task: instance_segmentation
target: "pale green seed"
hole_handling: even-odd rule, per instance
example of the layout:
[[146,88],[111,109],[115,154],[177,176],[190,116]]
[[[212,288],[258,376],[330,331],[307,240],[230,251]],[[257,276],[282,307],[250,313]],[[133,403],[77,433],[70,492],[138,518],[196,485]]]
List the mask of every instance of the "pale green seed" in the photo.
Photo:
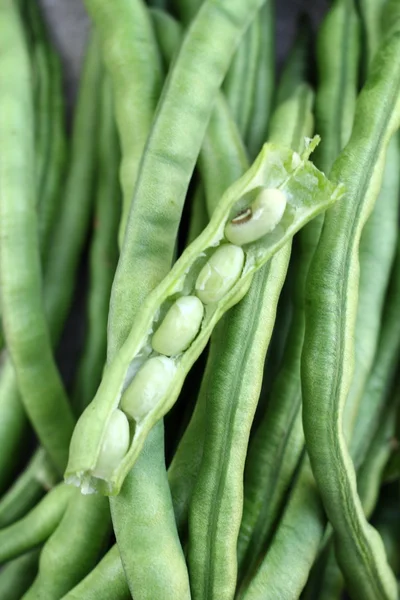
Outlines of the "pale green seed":
[[281,220],[285,211],[287,202],[284,193],[278,189],[272,189],[264,188],[257,196],[254,202],[246,209],[226,225],[225,230],[225,237],[233,244],[242,245],[254,242],[273,230]]
[[109,421],[95,469],[93,471],[93,475],[100,478],[107,479],[119,464],[125,455],[129,447],[130,438],[129,423],[125,414],[117,408],[112,414]]
[[242,271],[244,262],[244,253],[241,247],[231,244],[224,244],[217,249],[204,266],[200,272],[196,281],[195,287],[196,293],[200,300],[205,304],[215,303],[222,299],[237,281]]
[[123,393],[120,406],[123,411],[130,417],[137,421],[146,416],[158,403],[165,395],[176,371],[176,367],[173,360],[164,356],[150,358],[146,361],[137,373],[128,387]]
[[172,305],[158,329],[153,336],[152,341],[152,346],[155,351],[166,356],[175,356],[186,350],[196,336],[200,328],[204,312],[204,307],[200,300],[195,296],[183,296]]

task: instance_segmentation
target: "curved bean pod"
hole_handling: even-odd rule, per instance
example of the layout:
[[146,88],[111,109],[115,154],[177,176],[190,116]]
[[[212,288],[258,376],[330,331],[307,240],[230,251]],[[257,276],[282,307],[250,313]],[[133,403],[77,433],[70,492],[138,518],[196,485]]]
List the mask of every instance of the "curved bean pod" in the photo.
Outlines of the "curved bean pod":
[[[366,400],[366,389],[369,373],[374,368],[373,363],[381,327],[384,301],[396,248],[398,229],[400,178],[398,166],[400,162],[400,138],[397,134],[391,141],[388,147],[381,189],[373,210],[364,228],[361,238],[359,251],[360,275],[357,315],[355,329],[355,363],[353,376],[344,411],[345,434],[350,441],[350,449],[353,443],[350,433],[354,430],[355,422],[359,411],[364,412],[364,404]],[[361,413],[360,420],[365,419]]]
[[63,484],[59,484],[44,497],[28,514],[18,521],[0,531],[0,563],[8,561],[34,548],[44,542],[53,532],[61,520],[69,502],[73,494],[78,494],[71,488]]
[[89,259],[90,263],[89,288],[87,303],[87,330],[83,352],[78,371],[73,394],[75,410],[79,415],[94,396],[99,384],[106,358],[107,332],[107,321],[111,288],[118,257],[117,235],[120,215],[120,191],[118,178],[119,158],[119,147],[114,118],[112,90],[108,77],[104,74],[102,83],[98,151],[98,173],[96,185],[94,228]]
[[256,79],[254,83],[251,110],[244,138],[249,151],[249,155],[252,159],[257,155],[267,137],[267,127],[271,109],[274,81],[274,51],[273,2],[267,0],[261,9],[257,18],[260,38],[258,54],[257,60]]
[[0,461],[0,490],[4,491],[9,483],[11,476],[16,465],[12,457],[18,457],[21,441],[27,429],[28,424],[26,414],[22,403],[21,403],[15,371],[10,358],[7,352],[3,350],[1,359],[0,378],[0,438],[1,442]]
[[117,545],[114,545],[107,553],[90,573],[76,586],[65,595],[61,600],[111,600],[130,600],[131,597],[126,579]]
[[[140,0],[131,1],[119,0],[110,3],[99,0],[85,0],[85,4],[98,30],[101,39],[105,62],[111,78],[114,92],[117,124],[121,142],[122,155],[121,172],[121,183],[123,195],[122,215],[119,235],[120,247],[123,241],[128,217],[133,197],[141,158],[151,125],[161,89],[162,79],[161,64],[158,56],[149,14],[144,2]],[[150,62],[152,69],[147,68]]]
[[[112,294],[116,296],[112,303],[110,315],[119,323],[118,328],[125,332],[130,330],[134,311],[128,309],[132,295],[137,293],[143,301],[149,288],[153,289],[170,269],[175,245],[175,241],[187,188],[197,159],[217,92],[227,71],[235,46],[256,12],[263,5],[263,0],[205,0],[186,34],[166,83],[143,157],[128,223],[124,254],[121,256],[114,281]],[[162,223],[150,248],[147,231],[141,224],[148,221],[148,202],[157,197],[157,209],[152,212],[152,224]],[[133,248],[146,248],[144,252],[137,256],[144,272],[152,273],[151,286],[137,273],[136,277],[131,277],[128,285],[122,273],[137,271],[131,257],[138,253]],[[116,333],[116,348],[125,340],[125,333]],[[111,355],[115,351],[110,347]]]
[[[358,86],[358,72],[360,52],[360,22],[353,0],[335,0],[321,26],[317,41],[318,92],[316,96],[315,114],[318,132],[321,132],[322,140],[315,157],[317,166],[328,174],[331,170],[332,164],[348,141],[352,130]],[[332,52],[332,43],[341,50]],[[326,107],[336,107],[336,115],[331,111]]]
[[2,570],[0,574],[0,594],[2,598],[7,598],[7,600],[20,600],[33,581],[35,577],[37,570],[39,555],[39,549],[35,549],[15,559],[6,565]]
[[391,280],[383,313],[382,327],[373,366],[367,382],[350,447],[350,449],[357,469],[362,465],[376,431],[387,395],[390,393],[395,377],[400,354],[400,325],[397,316],[400,297],[400,244],[398,240],[395,262],[393,267]]
[[[211,340],[210,367],[207,377],[206,431],[202,461],[191,503],[189,519],[189,561],[193,598],[229,598],[233,596],[236,577],[236,544],[242,509],[241,501],[243,470],[250,430],[260,391],[264,360],[269,343],[275,318],[276,306],[287,269],[291,246],[287,244],[271,262],[268,268],[264,267],[255,277],[249,292],[242,302],[223,319],[216,329]],[[299,94],[291,104],[290,110],[282,111],[275,118],[275,139],[299,149],[304,142],[304,137],[310,134],[312,96],[307,90],[307,94]]]
[[[306,332],[302,363],[303,421],[307,446],[313,469],[329,518],[335,531],[337,557],[350,589],[358,598],[395,598],[397,594],[396,584],[385,558],[383,546],[378,534],[365,520],[357,493],[354,470],[341,430],[341,415],[350,384],[353,360],[352,336],[354,331],[358,276],[358,248],[361,231],[371,211],[379,189],[387,145],[400,120],[400,104],[398,92],[400,88],[400,36],[396,33],[388,39],[376,56],[370,76],[358,101],[353,132],[348,145],[334,164],[331,175],[336,180],[346,181],[347,200],[327,214],[319,245],[313,261],[307,287]],[[337,352],[328,356],[325,349],[334,338]],[[380,104],[383,96],[387,100],[384,105]],[[336,484],[338,478],[342,483],[341,487]]]
[[[242,594],[237,596],[238,600],[291,600],[299,597],[307,579],[311,567],[318,553],[325,529],[326,519],[319,497],[308,459],[306,457],[299,472],[298,477],[276,531],[269,549],[259,566],[247,589]],[[288,560],[288,551],[293,552],[294,560]],[[288,534],[291,530],[293,534],[288,545]]]
[[[186,249],[169,274],[155,290],[149,294],[138,313],[130,334],[115,360],[111,362],[106,371],[96,397],[80,418],[71,443],[70,458],[66,473],[67,481],[83,486],[89,490],[96,486],[104,493],[113,495],[119,491],[121,484],[137,457],[148,433],[157,420],[163,416],[174,403],[189,369],[204,348],[214,326],[222,315],[245,295],[251,282],[252,274],[264,265],[273,254],[282,248],[297,230],[315,215],[324,210],[342,194],[341,186],[333,188],[323,175],[307,159],[312,143],[301,158],[297,153],[269,144],[264,149],[250,170],[224,194],[208,226],[192,245]],[[217,246],[223,238],[226,225],[240,210],[250,211],[249,204],[260,184],[268,187],[268,183],[279,191],[288,202],[288,206],[278,227],[270,234],[246,246],[246,262],[239,279],[220,302],[208,306],[198,335],[186,351],[173,359],[177,372],[166,394],[143,419],[136,423],[129,451],[118,464],[110,465],[110,476],[102,480],[92,476],[98,458],[109,417],[118,405],[123,392],[140,366],[151,353],[150,336],[171,304],[167,302],[171,296],[188,295],[204,263],[199,258]],[[93,411],[98,414],[93,421]]]
[[[237,173],[243,173],[248,166],[247,154],[240,135],[226,100],[222,93],[218,93],[216,99],[210,121],[207,128],[199,156],[198,165],[204,184],[208,214],[209,218],[214,211],[216,204],[228,186],[226,182],[233,182],[237,177]],[[167,64],[171,63],[182,41],[182,32],[178,22],[164,12],[158,11],[151,11],[157,37],[162,53]]]
[[0,527],[4,527],[9,525],[18,519],[24,516],[29,509],[32,508],[45,492],[53,487],[57,480],[57,475],[43,448],[39,449],[35,454],[23,472],[4,495],[0,498]]
[[[296,425],[297,417],[300,407],[301,394],[298,385],[299,356],[301,351],[303,335],[303,326],[302,317],[303,307],[302,292],[310,258],[306,254],[312,254],[313,246],[309,243],[310,248],[302,248],[301,259],[297,264],[297,278],[295,290],[295,311],[292,317],[292,322],[297,324],[288,335],[286,356],[284,355],[282,369],[277,379],[265,414],[250,445],[245,476],[245,491],[242,522],[238,540],[238,561],[241,578],[246,572],[246,578],[250,578],[261,550],[265,545],[285,493],[288,487],[302,451],[303,443],[301,426]],[[313,121],[312,112],[313,94],[308,86],[303,85],[274,112],[271,123],[271,139],[278,139],[288,132],[292,132],[291,147],[300,147],[305,137],[312,134]],[[311,223],[300,232],[301,238],[305,241],[307,234],[315,223]],[[293,428],[294,435],[290,437],[290,451],[286,452],[286,437]],[[272,456],[272,463],[267,466]]]
[[[161,422],[153,431],[134,470],[128,476],[120,498],[116,498],[111,504],[114,528],[127,575],[129,584],[138,598],[162,598],[167,590],[171,597],[185,599],[190,595],[187,570],[177,533],[165,467],[163,436],[163,427]],[[157,269],[158,257],[154,257],[154,262],[147,265],[146,276],[141,275],[141,287],[137,289],[137,270],[132,271],[130,262],[125,260],[121,273],[124,282],[130,289],[128,318],[124,321],[118,311],[111,311],[108,330],[108,359],[111,360],[122,342],[128,334],[134,314],[138,310],[144,295],[151,291],[153,284],[153,272]],[[135,205],[141,212],[142,223],[148,223],[145,245],[132,245],[129,249],[131,261],[139,261],[141,253],[147,250],[159,234],[159,227],[164,228],[164,223],[153,222],[153,210],[156,204],[143,195],[142,199],[136,198]],[[155,559],[154,548],[161,539],[166,550],[166,555],[173,568],[168,567],[163,553],[158,553]],[[119,300],[119,294],[125,290],[122,285],[113,295],[110,305]],[[146,59],[146,70],[149,65],[149,57],[158,58],[157,50],[152,48]],[[131,71],[128,64],[124,74],[119,74],[120,78],[131,79]],[[126,589],[126,577],[124,573],[121,589]],[[141,568],[138,568],[137,554],[142,560]],[[126,102],[132,101],[129,92],[126,96]],[[136,540],[133,552],[131,539]],[[139,587],[136,583],[137,577],[141,583]],[[148,40],[152,45],[153,41],[152,36]],[[153,66],[157,73],[157,63]],[[129,50],[130,40],[126,42]],[[126,94],[123,88],[120,93]]]
[[[164,515],[173,515],[172,502],[165,473],[163,431],[158,425],[150,433],[148,439],[135,467],[127,479],[117,499],[111,505],[114,527],[121,552],[122,561],[127,579],[136,598],[150,600],[154,598],[162,600],[190,598],[189,581],[182,551],[174,522]],[[153,523],[157,524],[157,535],[149,535],[148,527]],[[151,569],[156,572],[149,578],[148,569],[144,568],[151,555]],[[135,546],[131,548],[131,539],[135,536]],[[155,539],[158,550],[154,553]],[[129,553],[124,553],[123,549],[129,549]],[[163,527],[158,526],[161,520]]]
[[109,535],[110,517],[108,504],[105,498],[98,496],[84,496],[76,491],[71,497],[67,507],[60,522],[44,545],[40,555],[38,574],[33,584],[24,596],[24,600],[31,600],[41,598],[60,598],[77,584],[94,567],[105,544]]
[[59,374],[54,361],[42,297],[42,283],[34,192],[33,125],[33,110],[30,83],[30,68],[17,8],[11,0],[4,0],[1,5],[2,38],[6,46],[15,48],[13,52],[2,53],[0,74],[6,81],[0,85],[4,92],[1,97],[0,141],[2,146],[7,146],[7,153],[3,153],[0,163],[0,204],[1,292],[3,316],[6,338],[25,408],[44,446],[60,470],[64,468],[67,457],[69,440],[73,427],[73,419]]

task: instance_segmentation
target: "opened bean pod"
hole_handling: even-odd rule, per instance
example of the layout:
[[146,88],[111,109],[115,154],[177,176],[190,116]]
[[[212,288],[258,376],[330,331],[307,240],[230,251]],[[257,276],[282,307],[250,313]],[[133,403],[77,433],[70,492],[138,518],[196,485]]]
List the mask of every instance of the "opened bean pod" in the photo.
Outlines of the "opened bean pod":
[[[117,494],[125,476],[134,463],[150,429],[174,404],[188,371],[205,346],[213,328],[223,314],[243,297],[251,282],[251,276],[292,237],[297,230],[317,214],[324,210],[342,195],[342,186],[332,186],[326,178],[308,159],[317,142],[316,137],[301,156],[287,148],[266,144],[256,161],[246,174],[227,190],[219,204],[208,227],[185,251],[168,275],[147,298],[138,314],[126,342],[106,370],[96,397],[80,418],[71,443],[69,464],[66,471],[66,481],[79,486],[87,493],[97,489],[107,494]],[[142,419],[131,421],[129,450],[124,448],[108,462],[108,475],[104,471],[110,446],[108,426],[114,427],[114,420],[110,418],[123,399],[123,404],[136,375],[148,360],[160,354],[154,352],[153,337],[161,329],[155,340],[165,342],[182,324],[179,305],[186,296],[192,298],[186,308],[197,321],[197,327],[189,327],[182,338],[177,337],[172,354],[176,372],[172,381],[165,383],[162,399],[158,400]],[[245,257],[242,272],[236,267],[236,281],[219,301],[200,307],[201,301],[193,294],[201,271],[220,245],[243,241]],[[95,475],[99,460],[102,466],[102,478]],[[139,404],[149,401],[144,390],[143,398],[135,401]],[[121,432],[128,428],[121,415]],[[237,216],[246,213],[250,218],[236,220]],[[278,223],[277,203],[282,214]],[[270,197],[273,207],[271,211],[268,201]],[[201,320],[198,314],[205,310]],[[287,207],[282,211],[283,201]],[[253,205],[255,218],[253,223]]]

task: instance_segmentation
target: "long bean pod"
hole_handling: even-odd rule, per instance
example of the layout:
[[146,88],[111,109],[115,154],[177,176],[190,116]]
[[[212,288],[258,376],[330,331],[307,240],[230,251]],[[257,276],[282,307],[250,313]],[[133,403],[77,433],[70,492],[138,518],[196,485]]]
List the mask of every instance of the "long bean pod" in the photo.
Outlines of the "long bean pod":
[[114,600],[130,600],[131,597],[122,564],[118,548],[115,544],[106,554],[91,572],[76,586],[65,595],[62,600],[108,600],[111,598]]
[[73,418],[57,368],[54,361],[42,297],[42,282],[35,201],[33,122],[33,109],[30,84],[30,68],[21,25],[16,6],[10,0],[4,0],[1,5],[1,22],[3,29],[1,36],[6,47],[12,47],[15,51],[1,53],[1,75],[6,81],[1,84],[3,106],[1,110],[0,135],[1,145],[8,148],[7,154],[3,152],[0,163],[0,206],[1,290],[3,321],[8,347],[16,373],[25,408],[44,446],[60,470],[64,467],[68,452],[68,445],[73,426]]
[[8,561],[30,550],[43,543],[53,532],[62,518],[72,494],[75,493],[72,489],[64,484],[59,484],[40,501],[28,514],[18,521],[0,531],[0,563]]
[[57,480],[57,474],[47,455],[43,449],[39,449],[35,454],[23,472],[20,476],[0,499],[0,527],[4,527],[12,523],[25,515],[28,510],[33,507],[45,492],[53,487]]
[[98,496],[84,496],[76,491],[71,498],[59,524],[44,545],[40,555],[38,574],[33,584],[25,594],[23,599],[30,600],[41,598],[60,598],[77,584],[95,566],[100,554],[106,543],[109,533],[110,516],[108,504],[105,498]]
[[[307,446],[316,479],[330,520],[335,531],[336,553],[348,586],[355,595],[364,598],[395,598],[397,593],[395,581],[386,561],[383,546],[378,534],[366,521],[356,489],[354,469],[343,436],[341,420],[344,404],[351,381],[353,358],[352,336],[354,329],[357,298],[358,270],[358,247],[362,229],[371,211],[380,186],[387,145],[392,134],[399,127],[400,113],[399,91],[400,81],[399,46],[400,38],[395,32],[383,45],[376,57],[368,80],[358,100],[353,132],[348,145],[335,162],[330,176],[346,182],[347,190],[346,201],[327,214],[319,245],[313,261],[307,286],[306,333],[302,364],[303,420]],[[333,338],[338,351],[327,356],[326,346]],[[338,478],[343,483],[339,486],[335,485]],[[367,152],[365,146],[366,138],[368,142]]]
[[[206,405],[206,429],[202,462],[191,502],[189,521],[189,560],[193,598],[229,598],[233,596],[236,578],[236,544],[242,509],[241,497],[243,471],[249,433],[260,391],[263,365],[273,326],[278,298],[286,273],[290,252],[290,243],[271,262],[270,266],[260,271],[253,282],[251,289],[243,301],[220,322],[212,338],[210,356],[210,371],[207,376]],[[285,113],[276,129],[280,133],[276,137],[299,150],[306,136],[312,132],[308,129],[310,102],[301,98],[298,104],[293,103],[293,117],[290,121]],[[250,315],[254,315],[253,322],[249,321]]]
[[118,257],[117,235],[120,213],[120,193],[118,177],[119,159],[120,153],[115,123],[111,85],[108,78],[104,73],[102,85],[98,151],[96,192],[94,222],[90,254],[89,290],[87,304],[87,332],[74,390],[74,406],[79,415],[93,397],[99,384],[106,359],[108,309],[112,283]]
[[[122,247],[129,212],[132,202],[141,158],[149,132],[161,88],[162,79],[161,62],[158,55],[149,14],[143,1],[137,0],[130,2],[119,0],[110,3],[99,0],[85,0],[85,4],[92,17],[101,39],[105,63],[112,81],[115,101],[116,117],[122,150],[121,181],[123,200],[119,239]],[[147,68],[150,62],[152,69]]]
[[7,598],[7,600],[20,600],[23,595],[34,580],[37,570],[39,554],[39,550],[35,549],[13,560],[4,567],[0,574],[0,594],[2,598]]

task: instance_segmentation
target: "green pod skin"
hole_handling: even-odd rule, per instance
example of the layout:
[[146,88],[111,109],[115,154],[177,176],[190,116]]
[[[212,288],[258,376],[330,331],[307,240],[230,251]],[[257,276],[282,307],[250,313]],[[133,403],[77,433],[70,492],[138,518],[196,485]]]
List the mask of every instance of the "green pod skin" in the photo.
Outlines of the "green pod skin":
[[0,527],[4,527],[9,525],[21,518],[31,509],[44,494],[56,484],[57,480],[57,474],[52,464],[45,453],[44,449],[39,449],[35,454],[23,472],[0,499]]
[[26,18],[33,34],[33,65],[36,78],[35,108],[37,129],[35,149],[38,196],[37,200],[39,215],[38,226],[41,252],[43,257],[48,247],[51,233],[59,207],[59,189],[66,163],[66,148],[62,73],[60,60],[48,37],[39,6],[36,2],[26,2]]
[[17,8],[11,0],[4,0],[1,5],[2,38],[5,44],[14,48],[13,53],[3,53],[0,72],[5,81],[0,83],[3,90],[0,127],[0,144],[8,149],[0,161],[0,202],[1,296],[4,326],[7,344],[16,373],[23,403],[41,441],[59,469],[63,470],[68,454],[68,445],[74,422],[65,391],[54,360],[42,296],[42,282],[34,188],[33,107],[31,93],[29,61]]
[[350,447],[356,468],[360,467],[364,461],[373,438],[376,433],[381,414],[387,397],[394,383],[400,355],[400,323],[397,317],[400,298],[400,244],[398,240],[395,262],[393,267],[391,280],[383,313],[382,327],[373,366],[368,379],[362,400],[361,409],[358,415]]
[[28,423],[26,414],[20,398],[16,376],[9,354],[3,350],[1,359],[0,378],[0,412],[1,416],[0,423],[0,490],[3,492],[7,487],[18,464],[17,458],[21,447],[21,442],[27,430]]
[[367,380],[374,362],[381,326],[384,301],[396,248],[398,229],[400,178],[398,166],[400,162],[400,138],[397,134],[390,142],[388,147],[381,189],[373,210],[365,226],[361,237],[359,253],[360,269],[360,277],[357,316],[355,330],[355,366],[351,385],[344,410],[344,421],[345,433],[352,447],[353,441],[351,436],[359,412],[362,421],[365,409]]
[[[162,600],[177,599],[190,599],[189,581],[182,551],[174,522],[169,520],[169,515],[173,515],[173,507],[166,477],[163,456],[164,440],[162,427],[157,426],[150,433],[145,446],[131,474],[127,479],[118,497],[111,504],[114,527],[126,576],[132,592],[138,600],[151,600],[155,598]],[[149,526],[152,522],[156,524],[157,533],[149,535]],[[150,559],[151,556],[151,570],[155,572],[150,576],[146,565]],[[133,535],[135,540],[132,548]],[[154,552],[156,542],[157,552]],[[163,526],[158,526],[161,521]]]
[[98,496],[84,496],[76,491],[71,497],[60,523],[44,545],[40,555],[38,575],[32,585],[24,596],[24,600],[31,600],[43,598],[60,598],[86,576],[96,564],[109,536],[110,522],[110,516],[108,504],[105,498]]
[[62,600],[111,600],[130,600],[131,596],[125,575],[117,545],[114,545],[87,576],[63,597]]
[[39,555],[39,549],[35,549],[15,559],[6,565],[2,570],[0,574],[0,596],[9,600],[20,600],[33,581],[37,571]]
[[[326,524],[326,519],[316,487],[308,459],[304,458],[294,488],[293,488],[269,549],[259,566],[247,589],[237,596],[237,600],[292,600],[299,598],[307,579],[308,574],[320,548]],[[288,551],[293,554],[293,560],[288,560]],[[289,531],[294,533],[288,536]]]
[[105,63],[111,79],[114,93],[117,125],[121,142],[122,160],[121,166],[122,212],[119,235],[119,243],[122,248],[129,212],[132,202],[141,159],[152,122],[162,85],[162,71],[148,11],[143,0],[126,1],[118,0],[111,3],[100,0],[85,0],[85,5],[95,25],[100,37]]
[[[223,93],[218,93],[215,102],[213,111],[205,135],[199,156],[198,166],[204,185],[208,216],[211,217],[217,203],[227,187],[226,181],[232,182],[236,179],[239,173],[243,173],[248,166],[247,153],[236,124]],[[166,64],[172,63],[173,59],[181,44],[183,33],[178,22],[164,12],[158,11],[152,11],[152,17],[158,42]]]
[[77,493],[64,484],[59,484],[44,497],[28,514],[18,521],[7,527],[0,530],[0,564],[8,561],[30,550],[43,543],[53,532],[61,520],[69,502],[72,496]]
[[[246,587],[258,561],[261,550],[268,545],[268,540],[302,453],[304,445],[301,423],[300,359],[304,334],[304,288],[309,265],[319,236],[319,225],[315,228],[316,219],[299,232],[300,246],[297,250],[295,265],[296,278],[293,296],[294,311],[280,370],[272,388],[265,413],[250,443],[247,458],[245,478],[243,516],[238,539],[238,548],[239,584]],[[272,135],[278,137],[290,122],[289,110],[293,111],[294,126],[302,123],[303,135],[310,135],[312,131],[312,113],[313,95],[309,87],[304,84],[277,109],[272,119],[273,123]],[[301,135],[295,130],[294,140],[301,141]]]
[[[75,275],[79,258],[85,241],[91,206],[91,186],[94,163],[98,109],[98,87],[101,73],[98,49],[94,39],[89,50],[81,81],[73,127],[71,157],[65,188],[62,192],[63,200],[61,211],[58,217],[50,249],[46,256],[46,263],[44,271],[44,297],[48,322],[54,346],[58,342],[72,299],[75,283]],[[7,462],[0,472],[0,478],[6,477],[12,462],[11,457],[16,454],[15,449],[19,447],[26,424],[26,417],[21,402],[15,373],[8,355],[5,356],[0,384],[1,422],[1,460]],[[59,285],[62,273],[63,285]]]
[[[75,277],[79,261],[86,239],[93,202],[93,189],[96,161],[97,136],[100,105],[99,90],[101,86],[102,62],[97,39],[93,34],[89,41],[84,62],[74,119],[68,170],[62,191],[62,206],[52,232],[49,249],[46,255],[44,265],[44,297],[47,317],[54,346],[58,343],[68,311],[70,307],[75,286]],[[64,284],[60,286],[60,273]]]
[[[270,393],[267,409],[250,444],[245,475],[245,492],[243,516],[238,542],[239,589],[246,589],[259,561],[263,549],[269,545],[270,537],[302,454],[304,446],[301,417],[300,363],[304,337],[305,284],[312,258],[319,239],[323,219],[318,217],[300,231],[295,270],[295,281],[292,296],[294,304],[292,319],[281,366]],[[354,112],[355,84],[358,61],[358,26],[354,7],[347,2],[337,2],[328,14],[321,28],[318,43],[320,63],[326,59],[326,49],[342,30],[344,18],[348,17],[347,36],[351,35],[352,43],[346,40],[353,50],[351,54],[347,52],[347,46],[342,46],[343,52],[335,52],[334,65],[326,70],[319,64],[320,82],[317,95],[318,117],[325,110],[324,118],[316,123],[323,137],[322,144],[329,148],[341,148],[350,134],[348,124]],[[312,98],[306,86],[298,85],[298,94],[292,92],[292,100],[288,95],[294,84],[305,76],[307,51],[307,30],[303,30],[296,41],[283,74],[277,96],[285,99],[276,111],[277,131],[274,116],[271,123],[271,135],[279,135],[279,124],[288,122],[288,117],[279,112],[288,112],[302,90],[307,102],[311,102]],[[342,103],[342,97],[337,97],[344,79],[347,87],[346,102]],[[329,156],[326,150],[324,168],[328,167]],[[345,119],[342,110],[347,114]]]
[[396,412],[399,407],[400,395],[398,389],[395,389],[391,395],[385,406],[376,432],[362,466],[359,471],[357,480],[358,490],[365,513],[368,519],[372,514],[378,499],[383,477],[385,467],[391,454],[396,423]]
[[[400,36],[395,32],[382,46],[375,59],[367,82],[358,100],[353,132],[348,145],[335,162],[331,175],[335,181],[344,181],[347,189],[345,202],[327,213],[319,244],[311,267],[307,285],[306,332],[302,363],[303,422],[307,447],[318,486],[330,521],[335,531],[336,554],[350,592],[357,598],[397,598],[397,585],[386,561],[383,545],[377,533],[366,521],[357,492],[354,468],[342,433],[341,418],[351,381],[354,353],[352,342],[356,317],[358,274],[358,248],[362,229],[370,213],[379,190],[387,146],[400,121],[400,62]],[[335,339],[335,355],[330,351]],[[338,479],[343,483],[337,487]]]
[[252,21],[242,39],[232,60],[232,63],[223,84],[223,89],[234,119],[238,127],[240,134],[243,139],[246,132],[250,115],[251,105],[257,71],[257,60],[261,33],[258,16],[256,16]]
[[[262,4],[264,0],[206,0],[202,5],[185,37],[168,78],[161,98],[142,160],[131,211],[129,217],[123,255],[120,259],[113,285],[111,315],[122,332],[115,337],[117,347],[122,343],[132,324],[134,311],[129,308],[134,289],[142,301],[149,289],[153,289],[170,269],[182,210],[189,182],[198,156],[217,93],[228,68],[234,50],[241,36]],[[157,197],[157,207],[151,213],[151,224],[157,231],[152,244],[148,244],[148,229],[142,225],[149,220],[148,205]],[[141,276],[143,272],[151,272],[151,283]],[[136,272],[136,277],[129,277],[129,285],[123,273]],[[136,268],[137,260],[141,263],[140,273]],[[112,356],[116,349],[109,346]],[[141,254],[139,248],[145,249]],[[137,257],[133,263],[133,256]]]
[[[184,599],[190,596],[187,569],[177,533],[165,466],[163,438],[163,426],[160,422],[156,427],[135,468],[128,476],[120,498],[113,499],[111,506],[114,529],[128,578],[129,585],[137,598],[162,598],[167,589],[171,597]],[[108,57],[110,67],[117,60],[114,70],[114,90],[118,89],[119,119],[118,125],[126,139],[125,150],[125,160],[128,164],[130,148],[139,147],[135,129],[128,124],[131,118],[139,119],[140,127],[153,118],[153,110],[158,97],[158,93],[146,102],[138,104],[135,111],[131,111],[132,87],[138,84],[132,80],[131,65],[136,61],[142,61],[139,70],[139,96],[158,89],[159,58],[152,31],[148,29],[148,16],[140,2],[128,3],[119,2],[119,7],[130,12],[136,11],[147,22],[143,32],[147,35],[146,62],[139,44],[144,40],[140,19],[129,27],[138,27],[140,35],[135,37],[133,46],[129,32],[123,37],[119,35],[120,28],[126,29],[126,24],[117,13],[112,15],[115,20],[111,29],[105,29],[104,38],[115,44],[115,49],[109,48]],[[142,225],[146,224],[146,238],[138,245],[133,244],[129,246],[130,259],[120,268],[121,284],[113,294],[108,327],[108,360],[111,360],[128,334],[135,313],[146,295],[153,289],[155,271],[157,276],[158,255],[153,255],[153,261],[148,263],[140,278],[131,263],[139,264],[142,253],[147,253],[158,236],[163,224],[153,221],[156,204],[146,194],[135,199],[135,205],[139,211]],[[136,165],[132,163],[134,168],[123,171],[125,186],[122,192],[133,188],[136,178],[135,171]],[[125,596],[128,583],[124,574],[119,588]],[[166,553],[153,553],[161,538]],[[118,60],[118,54],[126,53],[127,62],[121,65]],[[124,307],[122,312],[112,310],[115,301]],[[136,547],[143,562],[138,567]],[[128,295],[122,299],[126,285],[129,289]],[[170,561],[174,568],[169,568],[165,557]],[[127,306],[123,304],[127,296],[130,300]],[[136,578],[140,579],[142,585],[136,586]],[[132,552],[132,538],[136,541]],[[122,566],[119,562],[118,570],[122,573]],[[140,290],[136,285],[141,280]],[[128,194],[127,203],[132,199]],[[88,590],[84,588],[86,599]],[[127,237],[129,243],[130,237],[129,231]]]
[[[212,336],[209,369],[206,375],[206,406],[204,450],[190,506],[189,521],[189,566],[193,598],[231,598],[234,594],[237,571],[236,546],[242,511],[243,472],[250,431],[261,388],[264,361],[275,321],[276,307],[287,270],[291,247],[290,242],[278,253],[268,265],[258,272],[246,297],[228,314],[222,319]],[[305,97],[300,93],[291,106],[293,113],[281,112],[282,120],[275,125],[276,139],[300,150],[305,138],[313,132],[309,127],[312,102],[312,94],[307,90]]]
[[274,85],[274,66],[275,62],[274,57],[274,5],[272,1],[267,1],[262,7],[256,20],[259,31],[259,38],[257,62],[255,73],[256,78],[253,85],[253,91],[252,102],[246,130],[244,137],[249,153],[250,159],[254,159],[260,150],[267,137],[267,128],[272,104],[272,100]]
[[[207,228],[184,252],[168,275],[147,297],[137,314],[128,338],[118,353],[117,358],[109,364],[95,398],[80,418],[71,443],[70,459],[65,476],[70,483],[83,486],[88,490],[94,487],[107,494],[117,494],[127,473],[134,463],[151,428],[174,404],[182,386],[186,374],[205,346],[215,325],[223,314],[243,297],[249,288],[253,274],[289,241],[296,231],[317,214],[325,210],[342,195],[342,186],[332,187],[327,179],[307,159],[315,144],[316,138],[307,148],[301,157],[288,148],[280,148],[272,144],[266,144],[258,159],[245,175],[229,188],[220,201]],[[281,222],[273,232],[250,244],[245,247],[246,258],[241,277],[219,303],[207,306],[199,334],[187,350],[175,358],[176,376],[172,382],[168,393],[135,427],[129,451],[116,469],[104,481],[91,476],[96,464],[108,419],[119,403],[125,381],[127,385],[137,369],[150,355],[150,336],[170,305],[168,300],[190,292],[207,256],[223,239],[226,224],[246,207],[251,206],[252,199],[257,197],[259,188],[270,187],[277,188],[285,194],[288,204]]]
[[364,67],[364,71],[367,72],[381,40],[383,27],[383,9],[390,3],[386,0],[359,0],[359,9],[363,25],[365,42]]
[[[321,135],[322,141],[314,156],[317,166],[326,173],[330,172],[332,164],[349,140],[353,125],[354,113],[358,89],[358,75],[360,51],[360,24],[354,0],[335,0],[321,26],[317,40],[318,89],[316,96],[315,117],[317,130]],[[333,43],[338,50],[331,52]],[[336,115],[333,111],[334,106],[336,110]]]
[[196,482],[202,459],[204,444],[207,403],[208,375],[212,367],[213,357],[214,344],[210,349],[194,411],[176,450],[168,469],[168,478],[177,526],[181,539],[186,538],[189,505]]
[[120,154],[113,109],[113,101],[111,85],[108,77],[104,74],[102,84],[98,150],[98,159],[94,222],[89,261],[90,261],[89,288],[87,303],[87,329],[83,351],[75,383],[73,396],[75,412],[79,415],[94,396],[100,381],[106,358],[108,310],[112,283],[118,258],[118,245],[117,241],[121,204],[118,174]]
[[36,2],[25,2],[25,16],[30,32],[30,53],[32,57],[33,84],[34,94],[35,128],[35,169],[37,189],[37,201],[39,205],[41,201],[40,193],[44,186],[46,176],[47,164],[50,154],[51,132],[51,120],[49,119],[51,99],[51,83],[50,66],[48,58],[48,49],[45,38],[44,24],[41,18],[39,7]]

